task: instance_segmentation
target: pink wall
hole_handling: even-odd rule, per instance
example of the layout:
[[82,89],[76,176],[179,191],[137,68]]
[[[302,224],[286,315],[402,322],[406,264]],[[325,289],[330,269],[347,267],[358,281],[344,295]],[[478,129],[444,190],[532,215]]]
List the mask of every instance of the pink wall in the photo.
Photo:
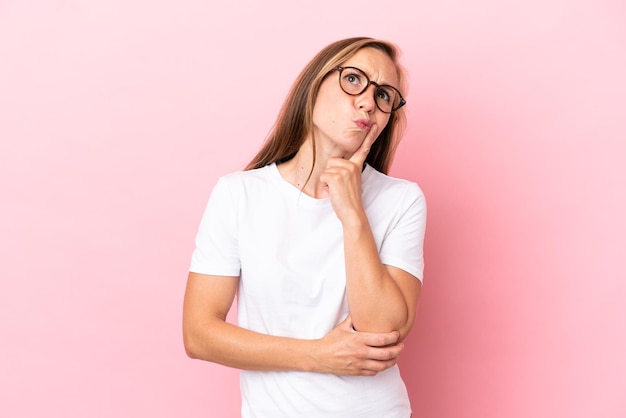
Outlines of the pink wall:
[[625,237],[626,233],[626,81],[626,8],[622,1],[574,0],[398,2],[384,10],[381,2],[297,2],[276,0],[235,2],[119,0],[4,1],[0,1],[0,378],[0,417],[235,417],[240,407],[236,371],[187,359],[182,348],[180,325],[182,293],[197,224],[209,192],[218,175],[240,168],[260,145],[293,78],[308,59],[325,44],[342,37],[365,34],[394,40],[404,49],[404,62],[412,76],[408,98],[409,128],[393,173],[418,181],[427,194],[429,209],[426,280],[418,320],[401,363],[418,418],[626,417]]

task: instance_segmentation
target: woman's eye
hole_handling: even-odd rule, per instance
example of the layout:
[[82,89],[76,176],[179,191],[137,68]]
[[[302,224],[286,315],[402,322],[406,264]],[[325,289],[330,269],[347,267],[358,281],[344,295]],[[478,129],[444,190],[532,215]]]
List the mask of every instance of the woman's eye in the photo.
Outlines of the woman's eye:
[[346,81],[351,84],[359,85],[361,84],[361,80],[358,74],[349,74],[345,76]]
[[377,94],[378,97],[388,103],[392,101],[392,97],[391,93],[387,90],[383,88],[379,88]]

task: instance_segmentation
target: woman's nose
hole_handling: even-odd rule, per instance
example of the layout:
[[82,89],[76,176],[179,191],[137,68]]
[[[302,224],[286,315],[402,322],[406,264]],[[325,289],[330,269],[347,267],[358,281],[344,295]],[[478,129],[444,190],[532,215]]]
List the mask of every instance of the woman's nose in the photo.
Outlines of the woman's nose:
[[357,107],[364,110],[369,113],[375,110],[376,104],[374,94],[375,96],[376,85],[370,84],[363,92],[356,97]]

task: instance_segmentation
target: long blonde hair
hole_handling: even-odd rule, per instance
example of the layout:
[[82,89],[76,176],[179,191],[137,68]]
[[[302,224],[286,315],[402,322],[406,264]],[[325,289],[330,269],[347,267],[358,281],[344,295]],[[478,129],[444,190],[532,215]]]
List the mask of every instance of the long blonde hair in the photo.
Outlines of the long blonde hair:
[[[388,55],[397,68],[401,91],[404,91],[405,83],[404,71],[398,61],[399,49],[391,43],[366,37],[355,37],[334,42],[322,49],[305,67],[295,81],[281,108],[276,121],[263,146],[245,168],[247,170],[263,167],[269,164],[287,161],[294,157],[313,127],[312,119],[313,109],[321,83],[331,70],[339,66],[361,49],[366,47],[378,49]],[[366,162],[377,170],[387,174],[392,161],[394,152],[403,133],[405,125],[404,109],[391,113],[389,121],[372,146],[367,157]]]

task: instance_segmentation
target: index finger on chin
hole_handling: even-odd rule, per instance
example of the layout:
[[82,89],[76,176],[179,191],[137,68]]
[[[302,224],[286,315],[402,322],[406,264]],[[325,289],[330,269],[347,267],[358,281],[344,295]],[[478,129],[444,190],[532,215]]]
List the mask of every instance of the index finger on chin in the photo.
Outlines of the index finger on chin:
[[373,124],[370,129],[363,142],[359,148],[352,156],[349,161],[350,161],[360,166],[364,163],[370,150],[371,145],[373,144],[377,137],[378,133],[378,126],[375,124]]

